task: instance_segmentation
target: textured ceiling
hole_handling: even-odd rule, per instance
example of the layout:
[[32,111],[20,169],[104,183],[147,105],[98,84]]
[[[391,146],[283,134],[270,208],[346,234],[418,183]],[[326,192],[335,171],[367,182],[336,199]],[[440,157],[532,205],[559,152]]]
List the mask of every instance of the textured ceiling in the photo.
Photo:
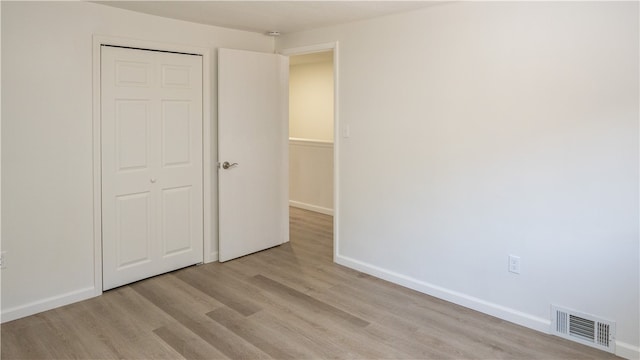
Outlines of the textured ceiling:
[[97,3],[154,15],[199,23],[255,32],[264,33],[268,31],[278,31],[282,33],[294,32],[318,28],[419,9],[439,3],[435,1],[96,1]]

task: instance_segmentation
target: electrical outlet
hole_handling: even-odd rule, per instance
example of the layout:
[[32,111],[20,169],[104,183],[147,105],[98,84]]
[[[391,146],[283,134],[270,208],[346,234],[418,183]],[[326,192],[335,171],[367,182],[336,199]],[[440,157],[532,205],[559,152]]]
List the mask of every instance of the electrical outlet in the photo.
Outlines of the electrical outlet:
[[6,251],[1,251],[0,254],[0,269],[2,269],[6,268]]
[[343,138],[350,138],[351,134],[350,130],[350,126],[348,124],[344,124],[346,125],[343,125]]
[[509,255],[508,260],[508,271],[512,273],[519,274],[520,274],[521,270],[521,260],[519,256],[511,255]]

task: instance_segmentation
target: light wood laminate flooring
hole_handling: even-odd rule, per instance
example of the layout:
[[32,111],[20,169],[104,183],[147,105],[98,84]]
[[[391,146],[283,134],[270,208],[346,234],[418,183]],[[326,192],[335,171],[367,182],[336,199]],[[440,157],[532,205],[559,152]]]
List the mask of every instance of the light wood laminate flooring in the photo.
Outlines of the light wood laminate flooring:
[[387,282],[332,263],[332,217],[291,207],[291,242],[283,245],[222,264],[214,263],[187,268],[108,291],[98,297],[0,325],[2,359],[279,359],[610,359],[613,355],[565,340],[521,327]]

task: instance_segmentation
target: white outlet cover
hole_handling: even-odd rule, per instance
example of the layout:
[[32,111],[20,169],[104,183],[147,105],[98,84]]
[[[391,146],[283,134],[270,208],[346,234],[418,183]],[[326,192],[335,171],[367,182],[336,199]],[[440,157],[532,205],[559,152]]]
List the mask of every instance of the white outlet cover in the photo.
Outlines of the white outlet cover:
[[351,134],[350,130],[350,126],[347,124],[346,123],[343,127],[343,138],[350,138]]
[[521,260],[519,256],[513,255],[509,255],[508,261],[508,271],[516,274],[520,274],[521,270]]

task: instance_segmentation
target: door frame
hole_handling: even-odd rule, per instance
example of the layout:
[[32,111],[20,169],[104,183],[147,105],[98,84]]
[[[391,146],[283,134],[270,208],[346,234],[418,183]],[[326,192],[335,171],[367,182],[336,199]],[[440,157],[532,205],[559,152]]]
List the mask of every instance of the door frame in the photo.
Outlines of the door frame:
[[217,251],[213,252],[211,247],[212,237],[212,202],[212,173],[214,169],[212,155],[212,130],[211,71],[211,49],[178,44],[173,44],[112,36],[98,35],[93,35],[92,81],[93,85],[92,91],[93,105],[92,117],[93,137],[93,201],[94,277],[93,292],[95,296],[101,295],[103,286],[102,275],[102,207],[101,138],[101,45],[107,45],[125,47],[136,49],[173,52],[198,55],[202,56],[202,108],[203,194],[203,262],[209,262],[217,260]]
[[334,121],[333,162],[333,260],[335,263],[339,252],[339,200],[340,196],[339,185],[339,168],[339,154],[341,134],[341,124],[339,118],[339,42],[333,42],[290,48],[281,49],[278,53],[287,56],[301,55],[320,52],[333,51],[333,68],[334,86],[333,90],[334,110],[333,117]]

